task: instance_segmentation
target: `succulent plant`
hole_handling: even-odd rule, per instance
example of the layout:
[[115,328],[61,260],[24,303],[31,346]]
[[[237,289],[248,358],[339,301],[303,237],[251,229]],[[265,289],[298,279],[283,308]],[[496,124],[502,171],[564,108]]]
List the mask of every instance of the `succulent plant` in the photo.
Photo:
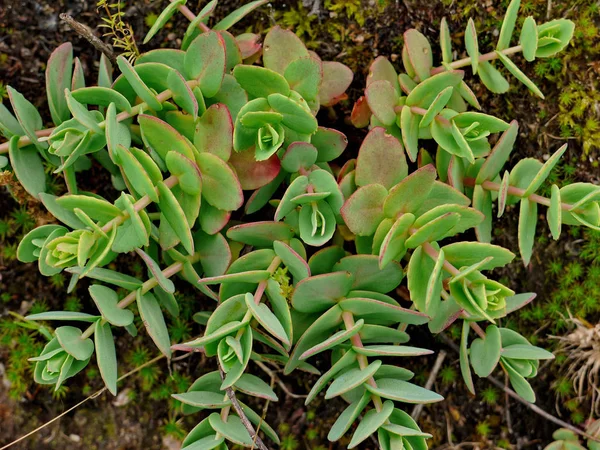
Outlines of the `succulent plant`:
[[[87,329],[61,325],[36,361],[35,380],[58,387],[87,365],[94,351],[104,383],[115,395],[119,373],[112,331],[122,327],[135,336],[134,313],[127,308],[135,302],[148,335],[167,358],[176,350],[199,350],[216,359],[220,370],[201,375],[186,392],[175,395],[185,414],[214,409],[184,438],[184,449],[227,448],[227,442],[251,448],[254,439],[245,418],[278,444],[277,434],[250,406],[233,404],[229,392],[276,401],[276,394],[266,382],[248,372],[251,360],[281,365],[288,374],[296,370],[320,374],[308,359],[327,351],[331,364],[310,390],[307,404],[326,388],[325,399],[341,396],[348,404],[329,432],[331,442],[340,439],[362,415],[349,443],[353,449],[375,432],[382,449],[425,448],[428,436],[396,403],[434,403],[443,397],[410,382],[414,374],[405,367],[383,363],[382,358],[427,356],[432,351],[408,345],[407,326],[427,324],[431,333],[438,333],[462,319],[460,367],[468,389],[474,391],[471,370],[485,378],[500,364],[518,394],[532,403],[536,398],[526,379],[536,375],[539,360],[553,357],[517,333],[497,326],[498,320],[533,300],[535,293],[518,294],[489,276],[489,271],[509,264],[516,255],[492,242],[492,201],[497,199],[499,216],[507,206],[520,203],[519,248],[524,264],[531,260],[539,204],[549,207],[547,217],[553,238],[558,239],[563,224],[600,227],[600,187],[585,183],[553,187],[550,199],[535,194],[566,149],[565,145],[544,163],[527,157],[500,176],[517,138],[518,125],[467,108],[480,106],[460,69],[469,65],[492,92],[505,92],[510,85],[493,65],[496,58],[534,93],[542,94],[508,57],[521,51],[527,60],[552,56],[567,46],[574,28],[568,19],[537,25],[531,17],[525,20],[518,47],[509,47],[520,1],[511,1],[495,52],[480,54],[472,20],[464,33],[468,58],[452,62],[448,26],[443,20],[441,34],[443,65],[434,68],[430,44],[418,30],[407,30],[402,58],[405,72],[399,75],[388,60],[380,56],[372,64],[364,96],[357,101],[351,114],[354,125],[371,127],[354,159],[340,160],[348,142],[341,132],[318,125],[317,110],[343,100],[354,75],[344,64],[321,60],[291,32],[274,26],[261,43],[258,34],[231,35],[228,29],[266,1],[251,1],[212,26],[207,25],[217,1],[210,1],[196,17],[181,0],[173,0],[156,20],[145,38],[147,43],[178,10],[191,20],[179,49],[156,49],[140,55],[134,63],[120,55],[116,79],[106,58],[101,58],[97,86],[88,86],[76,68],[70,43],[62,44],[51,56],[46,71],[49,108],[55,128],[44,129],[39,111],[19,93],[9,87],[12,110],[0,105],[0,130],[8,141],[0,147],[20,183],[64,225],[42,225],[25,236],[17,251],[21,262],[37,262],[42,275],[70,274],[69,293],[83,277],[92,281],[88,291],[97,309],[93,314],[56,311],[30,315],[28,320],[51,320],[88,323]],[[175,274],[217,303],[212,311],[197,311],[194,318],[205,327],[204,335],[184,343],[171,343],[163,312],[178,315]],[[116,195],[109,199],[80,189],[77,181],[95,161],[109,172]],[[107,267],[122,254],[135,252],[149,272],[146,281]],[[46,167],[64,177],[67,193],[58,197],[46,192]],[[392,294],[406,279],[411,302],[399,301]],[[434,140],[435,155],[420,148],[419,140]],[[473,228],[478,241],[470,241],[461,234]],[[259,221],[251,216],[264,208]],[[469,342],[470,329],[479,337]]]

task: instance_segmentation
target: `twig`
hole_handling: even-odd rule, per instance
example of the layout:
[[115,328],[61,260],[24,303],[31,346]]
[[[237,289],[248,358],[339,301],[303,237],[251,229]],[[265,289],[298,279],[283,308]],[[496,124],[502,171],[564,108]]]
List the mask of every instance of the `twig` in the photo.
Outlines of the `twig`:
[[[530,403],[523,399],[515,392],[510,388],[506,386],[502,382],[491,376],[487,376],[487,380],[505,392],[509,396],[515,399],[534,412],[539,415],[563,428],[566,428],[586,438],[600,443],[600,439],[591,435],[580,429],[568,423],[561,420],[545,411],[534,404]],[[439,336],[448,346],[458,353],[460,351],[457,345],[443,333],[440,333]]]
[[71,16],[62,12],[59,16],[61,20],[68,24],[75,32],[84,38],[98,50],[104,54],[111,62],[115,67],[117,63],[116,55],[110,46],[97,37],[89,27],[77,21]]
[[[265,445],[262,440],[258,435],[253,426],[245,414],[235,395],[235,393],[231,387],[225,389],[228,396],[231,402],[233,407],[238,415],[242,423],[260,450],[269,450]],[[224,380],[225,374],[219,362],[219,371],[222,379]]]
[[[0,448],[0,450],[4,450],[16,444],[29,437],[58,420],[67,414],[80,406],[90,400],[98,397],[108,389],[105,387],[87,397],[83,400],[62,413],[49,421],[45,423],[23,436]],[[122,380],[138,372],[144,368],[151,365],[165,357],[164,355],[160,355],[125,374],[118,378],[117,382]]]
[[[425,389],[431,389],[439,371],[448,352],[441,350],[438,355],[430,374],[425,386]],[[422,412],[424,405],[422,404],[419,404],[414,407],[411,416],[416,422]]]
[[266,365],[259,361],[254,361],[264,372],[277,382],[278,386],[283,390],[285,394],[293,398],[299,399],[300,398],[307,398],[307,395],[303,395],[295,394],[288,389],[287,387],[277,375],[277,374],[266,366]]

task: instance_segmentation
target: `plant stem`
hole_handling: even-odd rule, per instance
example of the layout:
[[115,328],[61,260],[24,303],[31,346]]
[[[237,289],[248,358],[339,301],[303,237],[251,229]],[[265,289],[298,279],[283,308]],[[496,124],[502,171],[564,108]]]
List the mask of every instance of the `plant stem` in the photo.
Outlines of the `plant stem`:
[[[125,210],[122,215],[116,217],[108,222],[101,228],[104,233],[108,233],[113,227],[117,227],[123,223],[128,217],[129,219],[129,215]],[[152,201],[147,194],[133,204],[133,207],[136,212],[138,212],[142,210],[152,203]],[[179,180],[177,176],[172,175],[163,182],[169,188],[171,188],[178,184]]]
[[[530,194],[527,198],[531,201],[549,207],[551,204],[551,200],[545,197],[535,194]],[[490,181],[485,181],[480,185],[486,190],[499,192],[501,189],[501,184]],[[507,191],[509,195],[517,196],[524,199],[525,189],[518,188],[513,186],[509,186]],[[470,187],[474,187],[476,183],[475,179],[467,177],[463,179],[463,185]],[[561,203],[561,209],[568,211],[572,211],[574,208],[572,204],[565,203]]]
[[[179,5],[177,8],[184,16],[190,20],[190,22],[194,21],[197,17],[187,6],[183,5]],[[198,21],[198,28],[203,32],[211,31],[210,30],[210,28],[205,24],[200,21],[199,23]],[[170,2],[174,2],[174,0],[170,0]]]
[[[350,330],[355,324],[354,318],[351,312],[347,311],[342,313],[342,318],[344,322],[346,329]],[[359,365],[360,369],[363,370],[369,365],[367,356],[361,354],[357,354],[357,358]],[[377,411],[380,412],[383,408],[381,399],[378,395],[372,394],[371,398]],[[360,348],[364,347],[361,340],[360,335],[357,333],[351,337],[351,341],[353,346]],[[373,387],[378,388],[374,378],[370,377],[367,383]]]
[[[183,269],[183,262],[178,261],[172,264],[162,271],[162,273],[167,279],[179,272]],[[117,304],[117,307],[124,309],[136,300],[136,294],[138,289],[132,291]],[[147,292],[151,289],[158,285],[158,281],[154,276],[144,282],[140,288],[142,293],[142,294]],[[84,332],[81,337],[81,339],[85,339],[91,336],[94,332],[95,325],[90,325]],[[200,259],[200,255],[197,253],[188,258],[192,262],[196,262]]]
[[[470,66],[472,62],[472,58],[468,57],[461,59],[453,62],[448,65],[452,70],[459,69],[463,67]],[[478,60],[481,62],[491,61],[497,59],[498,55],[496,51],[493,51],[479,56]],[[505,49],[499,52],[505,55],[510,55],[522,52],[523,49],[521,45],[516,46]],[[434,75],[443,72],[447,70],[446,66],[443,65],[438,67],[431,69],[431,75]]]
[[[147,104],[144,102],[132,107],[131,112],[123,111],[116,116],[118,122],[142,113],[147,108]],[[171,90],[165,90],[156,96],[157,101],[162,103],[171,98],[173,94]],[[37,137],[49,137],[55,129],[54,127],[36,131],[35,133]],[[18,146],[19,148],[31,144],[31,140],[26,136],[19,137]],[[0,154],[8,153],[9,142],[6,142],[0,145]],[[191,90],[198,85],[198,80],[192,80],[185,82]],[[101,128],[105,128],[105,121],[98,124]]]

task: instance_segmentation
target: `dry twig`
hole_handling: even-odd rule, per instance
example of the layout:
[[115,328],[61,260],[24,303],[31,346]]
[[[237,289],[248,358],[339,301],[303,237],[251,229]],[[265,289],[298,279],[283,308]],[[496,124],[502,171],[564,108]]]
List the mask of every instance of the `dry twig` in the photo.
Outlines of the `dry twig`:
[[117,62],[116,56],[111,46],[105,43],[95,35],[89,27],[77,21],[71,16],[62,12],[59,16],[61,20],[68,24],[75,32],[84,38],[98,50],[104,54],[111,62],[112,64],[116,66]]

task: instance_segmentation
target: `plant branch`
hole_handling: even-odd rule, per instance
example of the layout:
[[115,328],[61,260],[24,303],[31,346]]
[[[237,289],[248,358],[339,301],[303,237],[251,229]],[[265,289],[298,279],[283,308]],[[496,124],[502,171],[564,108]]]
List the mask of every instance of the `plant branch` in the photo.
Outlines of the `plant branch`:
[[[225,390],[230,401],[231,401],[232,405],[239,417],[242,423],[259,449],[262,450],[269,450],[265,445],[262,440],[245,414],[242,408],[237,399],[234,391],[231,387],[227,387]],[[222,368],[219,361],[219,370],[222,381],[225,379],[225,373]],[[226,416],[225,419],[226,422]]]
[[[102,227],[102,232],[107,233],[112,230],[113,227],[117,227],[123,223],[129,218],[129,214],[125,210],[123,214],[116,217],[108,222]],[[142,210],[152,203],[152,201],[148,195],[145,195],[133,204],[133,209],[137,212]],[[172,175],[164,181],[164,184],[170,189],[179,183],[179,180],[177,176]],[[158,192],[157,188],[154,189]]]
[[[345,326],[347,330],[350,330],[355,324],[353,315],[350,311],[346,311],[342,313],[342,317]],[[363,370],[369,365],[367,356],[361,354],[357,354],[357,358],[359,365],[360,369]],[[377,411],[380,412],[383,407],[381,399],[378,395],[372,394],[371,398]],[[360,348],[364,347],[361,340],[360,335],[356,332],[351,338],[352,345],[356,347]],[[374,378],[370,377],[367,382],[370,386],[377,388],[377,385]]]
[[97,37],[89,27],[77,21],[71,16],[62,12],[59,16],[61,20],[68,24],[76,33],[84,38],[98,50],[104,54],[111,62],[115,67],[117,63],[117,57],[111,46],[107,44]]
[[[455,61],[451,63],[446,66],[444,65],[431,69],[431,76],[448,70],[447,66],[452,70],[459,69],[463,67],[470,66],[472,63],[472,58],[468,57]],[[497,59],[498,55],[496,51],[493,51],[479,56],[478,60],[481,62],[491,61]],[[499,52],[507,56],[522,52],[523,49],[521,45],[508,48]]]
[[[192,22],[196,19],[196,16],[187,6],[183,5],[179,5],[177,8],[182,14]],[[200,21],[197,26],[203,32],[211,31],[210,30],[210,28],[205,24]],[[174,0],[170,0],[170,2],[174,2]]]
[[[528,402],[522,398],[510,388],[503,383],[492,376],[488,376],[487,380],[501,389],[508,395],[518,401],[537,414],[554,423],[561,427],[566,428],[581,436],[599,443],[600,439],[591,435],[580,429],[556,417],[540,408],[534,404]],[[442,340],[445,343],[457,353],[460,353],[458,346],[448,337],[442,332],[439,335]]]
[[[551,204],[551,200],[537,194],[530,194],[527,198],[531,201],[549,207]],[[490,181],[485,181],[480,185],[486,190],[499,192],[501,189],[501,184]],[[509,195],[518,196],[516,197],[524,198],[525,190],[514,186],[509,186],[507,191]],[[464,186],[473,187],[477,184],[474,178],[467,177],[463,179]],[[561,203],[561,209],[569,212],[576,208],[571,204],[565,203]]]

